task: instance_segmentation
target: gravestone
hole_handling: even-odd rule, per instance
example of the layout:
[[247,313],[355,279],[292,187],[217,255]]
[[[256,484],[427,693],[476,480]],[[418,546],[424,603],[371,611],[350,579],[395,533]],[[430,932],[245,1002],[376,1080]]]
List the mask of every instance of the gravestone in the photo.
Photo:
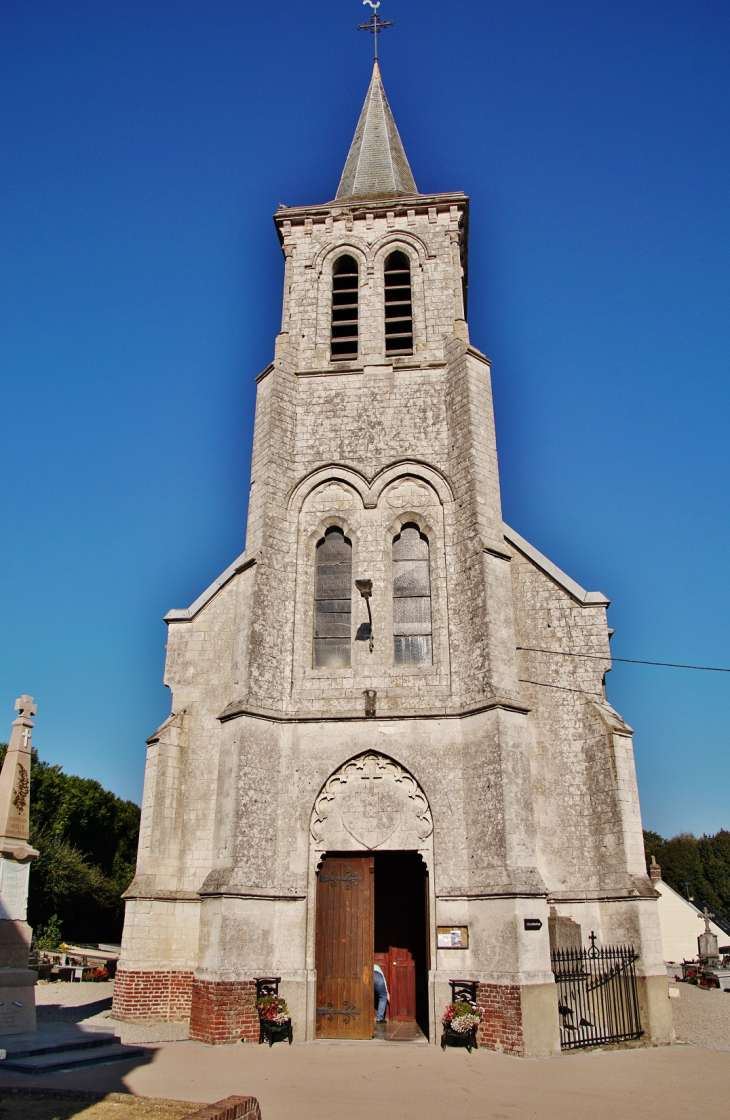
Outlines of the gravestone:
[[711,931],[710,924],[710,915],[706,905],[703,914],[705,922],[705,930],[698,938],[698,949],[700,958],[705,959],[710,966],[719,964],[719,953],[717,936]]
[[30,863],[39,853],[28,844],[29,820],[32,717],[37,712],[32,697],[24,695],[14,704],[19,714],[13,725],[11,738],[0,775],[0,1034],[13,1034],[36,1030],[34,990],[37,974],[27,967],[32,931],[27,922],[27,909]]

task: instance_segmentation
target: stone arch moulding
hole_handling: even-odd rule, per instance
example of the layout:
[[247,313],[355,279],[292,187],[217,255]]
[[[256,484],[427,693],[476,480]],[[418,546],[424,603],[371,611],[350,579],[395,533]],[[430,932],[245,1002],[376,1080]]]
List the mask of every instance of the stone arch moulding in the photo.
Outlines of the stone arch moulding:
[[424,267],[425,261],[434,257],[425,242],[417,235],[408,231],[394,230],[380,237],[369,249],[368,254],[369,260],[375,262],[380,258],[385,256],[392,250],[400,245],[411,249],[416,255],[419,266]]
[[322,518],[305,539],[310,553],[314,550],[316,545],[323,539],[329,529],[336,528],[341,529],[346,539],[354,546],[358,541],[358,532],[345,517],[332,514]]
[[320,851],[373,850],[422,850],[430,845],[433,828],[431,809],[425,794],[413,776],[393,759],[374,751],[367,751],[349,760],[328,778],[315,801],[310,824],[310,830],[315,849]]
[[305,266],[316,271],[318,277],[322,275],[325,265],[333,259],[346,254],[354,255],[362,265],[367,266],[372,253],[366,242],[356,237],[350,237],[346,240],[322,246],[313,256],[309,264]]
[[411,480],[424,483],[435,492],[441,504],[445,505],[453,500],[454,496],[453,490],[450,482],[439,470],[423,462],[408,460],[403,460],[385,467],[375,475],[371,482],[369,489],[377,504],[385,491],[395,483],[401,481]]
[[299,480],[290,490],[287,499],[288,508],[298,514],[308,497],[317,489],[327,484],[344,484],[356,492],[365,508],[375,508],[384,490],[397,480],[410,478],[426,483],[437,495],[442,505],[452,502],[454,494],[450,481],[437,469],[426,463],[415,460],[402,460],[383,468],[370,481],[361,471],[339,464],[329,464],[314,470]]
[[361,473],[349,468],[334,463],[317,469],[300,479],[289,492],[287,503],[290,509],[298,513],[303,509],[305,503],[318,490],[324,490],[329,486],[334,488],[343,486],[353,492],[354,496],[359,499],[360,505],[365,505],[365,500],[369,490],[367,479]]

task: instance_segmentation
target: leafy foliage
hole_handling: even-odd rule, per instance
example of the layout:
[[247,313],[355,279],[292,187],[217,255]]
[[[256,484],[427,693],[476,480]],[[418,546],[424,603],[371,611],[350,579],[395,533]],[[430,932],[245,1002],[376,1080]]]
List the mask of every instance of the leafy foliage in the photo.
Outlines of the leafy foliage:
[[714,835],[697,838],[689,833],[683,833],[667,841],[655,832],[644,831],[644,840],[646,856],[648,865],[653,854],[662,870],[662,877],[666,883],[683,896],[702,899],[723,918],[730,921],[730,831],[723,829]]
[[[133,802],[122,800],[93,780],[65,774],[61,767],[40,760],[34,748],[31,757],[30,790],[30,841],[41,853],[31,866],[28,921],[35,928],[48,932],[50,923],[57,922],[66,941],[119,941],[123,922],[124,903],[121,896],[129,885],[134,873],[139,827],[140,810]],[[0,743],[0,766],[8,746]]]
[[61,942],[61,926],[57,915],[53,914],[45,925],[41,925],[34,930],[34,943],[36,948],[43,952],[52,952],[57,950]]

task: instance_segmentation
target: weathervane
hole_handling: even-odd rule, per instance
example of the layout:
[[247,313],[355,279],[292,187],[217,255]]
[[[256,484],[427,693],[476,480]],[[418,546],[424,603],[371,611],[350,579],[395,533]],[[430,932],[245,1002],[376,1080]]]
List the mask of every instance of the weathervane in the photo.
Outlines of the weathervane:
[[394,21],[384,21],[379,16],[377,10],[380,5],[380,0],[373,2],[373,0],[363,0],[363,4],[368,4],[373,10],[373,14],[370,20],[364,24],[358,25],[358,30],[369,30],[374,36],[374,53],[375,61],[378,62],[378,34],[384,29],[388,27],[394,26]]

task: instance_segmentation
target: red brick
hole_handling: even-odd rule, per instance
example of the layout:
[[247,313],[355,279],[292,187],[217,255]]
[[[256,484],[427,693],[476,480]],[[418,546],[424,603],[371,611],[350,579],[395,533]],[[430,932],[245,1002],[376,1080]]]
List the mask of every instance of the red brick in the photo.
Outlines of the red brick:
[[477,1038],[480,1045],[509,1054],[520,1056],[524,1054],[524,1046],[522,1034],[521,993],[519,986],[511,985],[479,984],[477,991],[477,1002],[483,1009],[483,1017],[477,1033]]
[[124,1021],[152,1020],[174,1022],[184,1022],[189,1019],[192,993],[193,972],[185,970],[160,970],[156,971],[134,970],[118,970],[114,981],[113,1016]]

